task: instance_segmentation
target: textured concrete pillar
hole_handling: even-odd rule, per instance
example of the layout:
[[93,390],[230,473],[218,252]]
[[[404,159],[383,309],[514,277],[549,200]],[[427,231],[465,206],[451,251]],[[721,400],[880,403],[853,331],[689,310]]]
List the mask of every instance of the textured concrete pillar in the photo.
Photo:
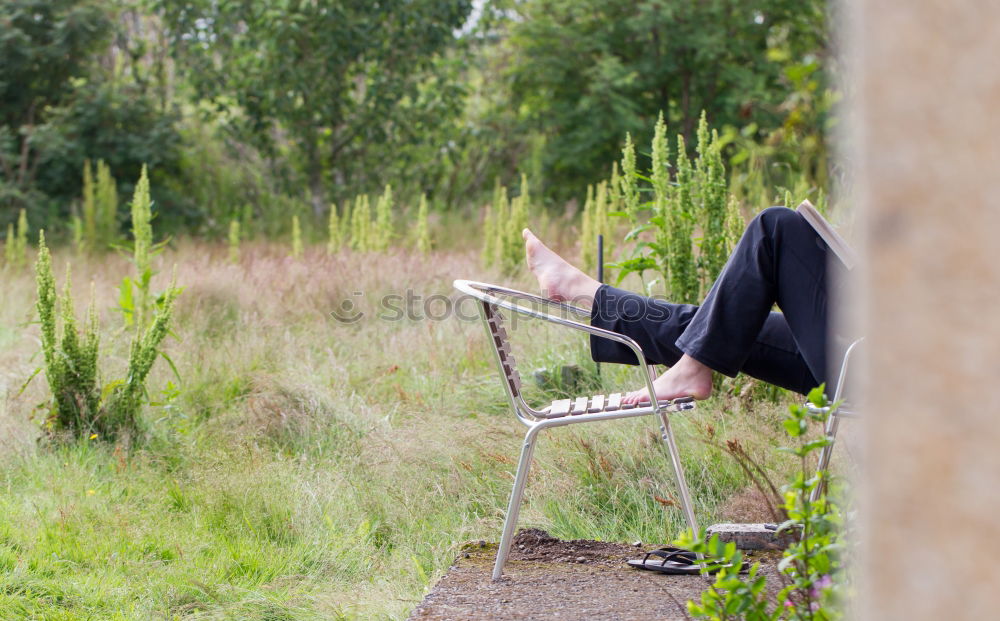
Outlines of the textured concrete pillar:
[[856,64],[855,146],[861,178],[860,197],[865,219],[867,260],[865,313],[869,350],[869,382],[866,401],[867,461],[860,502],[864,512],[862,618],[883,620],[1000,619],[1000,248],[1000,2],[957,0],[862,0],[846,36]]

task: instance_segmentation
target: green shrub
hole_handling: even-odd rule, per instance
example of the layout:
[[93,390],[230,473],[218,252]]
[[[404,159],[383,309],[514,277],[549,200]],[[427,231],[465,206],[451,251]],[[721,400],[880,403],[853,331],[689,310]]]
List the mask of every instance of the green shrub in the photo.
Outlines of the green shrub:
[[[783,489],[785,501],[783,508],[788,519],[779,526],[778,532],[789,531],[797,534],[796,540],[784,552],[779,566],[784,586],[778,593],[776,602],[770,601],[767,594],[767,577],[759,571],[759,563],[754,564],[745,578],[738,573],[744,558],[733,543],[722,543],[717,534],[707,541],[703,532],[694,537],[689,530],[674,544],[706,555],[703,572],[715,571],[715,582],[702,594],[700,602],[688,601],[688,610],[696,618],[722,621],[740,619],[752,621],[799,620],[830,620],[843,618],[842,607],[851,589],[845,558],[848,540],[844,513],[836,498],[842,494],[839,483],[826,472],[816,473],[813,468],[813,454],[832,442],[825,434],[820,439],[809,439],[808,434],[811,427],[824,424],[838,404],[828,404],[821,385],[810,393],[808,401],[818,407],[814,411],[802,405],[791,405],[783,423],[784,429],[797,446],[779,449],[798,457],[799,467],[793,478]],[[812,493],[820,486],[824,487],[814,503],[811,499]],[[832,486],[832,493],[825,492]]]
[[529,182],[527,175],[522,174],[520,180],[520,193],[512,199],[508,197],[508,190],[497,181],[494,189],[492,203],[486,210],[483,231],[483,246],[482,259],[485,266],[498,266],[507,273],[514,273],[524,264],[524,243],[522,233],[529,224],[529,213],[532,208]]
[[157,311],[151,323],[141,334],[137,332],[130,346],[127,372],[124,380],[113,382],[104,388],[112,387],[110,394],[102,404],[101,417],[95,422],[98,429],[109,437],[116,437],[124,431],[132,435],[141,430],[141,409],[147,400],[145,381],[156,359],[162,354],[160,346],[168,333],[175,299],[180,292],[173,281],[167,291],[157,302]]

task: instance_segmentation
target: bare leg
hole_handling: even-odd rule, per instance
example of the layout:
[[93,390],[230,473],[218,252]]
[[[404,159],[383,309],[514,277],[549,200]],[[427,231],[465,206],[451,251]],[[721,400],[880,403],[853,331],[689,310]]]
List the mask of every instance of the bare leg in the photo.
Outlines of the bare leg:
[[[546,246],[529,230],[525,229],[522,234],[526,244],[527,261],[530,270],[537,278],[543,295],[555,300],[571,302],[591,306],[600,283],[570,264]],[[712,369],[685,354],[676,364],[654,382],[657,400],[666,400],[689,396],[699,399],[706,399],[712,390]],[[650,402],[647,388],[628,393],[623,400],[628,403]]]
[[524,229],[522,235],[526,243],[526,251],[528,267],[538,280],[542,295],[557,301],[566,301],[590,307],[600,283],[567,262],[557,254],[548,248],[528,229]]
[[[654,381],[654,389],[656,393],[657,400],[661,401],[691,396],[696,399],[705,399],[710,395],[712,387],[712,369],[684,353],[677,363]],[[624,397],[623,401],[630,404],[649,403],[648,388],[643,388],[629,393]]]

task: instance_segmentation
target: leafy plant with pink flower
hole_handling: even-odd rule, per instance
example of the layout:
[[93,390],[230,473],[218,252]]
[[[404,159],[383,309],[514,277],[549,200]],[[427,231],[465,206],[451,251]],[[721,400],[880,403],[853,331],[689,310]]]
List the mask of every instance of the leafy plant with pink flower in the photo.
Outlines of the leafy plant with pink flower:
[[[783,423],[784,429],[797,445],[778,449],[798,457],[799,466],[793,479],[783,488],[786,519],[778,528],[778,532],[797,532],[796,540],[786,548],[778,567],[783,584],[775,599],[769,598],[766,577],[756,562],[745,576],[740,575],[744,557],[733,543],[722,543],[716,534],[707,540],[703,531],[696,537],[688,530],[675,544],[705,555],[703,572],[715,574],[715,582],[702,594],[701,602],[688,601],[688,611],[696,618],[723,621],[739,619],[750,621],[800,620],[821,621],[840,619],[851,588],[846,564],[847,536],[844,510],[837,500],[843,497],[843,486],[827,472],[814,473],[810,456],[830,443],[827,435],[811,440],[808,431],[815,424],[823,425],[839,404],[828,403],[821,385],[808,395],[808,401],[815,406],[791,405]],[[818,487],[821,491],[814,502],[810,497]]]

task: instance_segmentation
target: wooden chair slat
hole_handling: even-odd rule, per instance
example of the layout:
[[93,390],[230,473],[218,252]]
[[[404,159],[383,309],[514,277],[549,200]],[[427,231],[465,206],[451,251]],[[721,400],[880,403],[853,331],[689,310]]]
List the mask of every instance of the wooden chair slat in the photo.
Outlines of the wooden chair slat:
[[559,417],[569,414],[572,404],[572,399],[561,399],[553,402],[550,409],[549,414],[550,417]]
[[605,396],[602,394],[593,397],[591,401],[591,405],[588,411],[592,413],[599,412],[604,409],[605,401]]

